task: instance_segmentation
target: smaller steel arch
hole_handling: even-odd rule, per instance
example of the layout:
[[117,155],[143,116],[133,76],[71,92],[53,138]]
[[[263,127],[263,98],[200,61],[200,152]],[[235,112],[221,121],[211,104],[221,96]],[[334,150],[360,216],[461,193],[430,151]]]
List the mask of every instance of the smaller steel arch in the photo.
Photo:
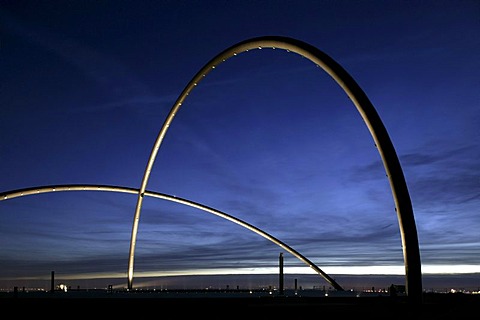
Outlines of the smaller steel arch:
[[[345,291],[337,282],[310,260],[280,240],[264,231],[244,221],[233,216],[218,210],[187,199],[162,193],[149,191],[145,191],[143,195],[151,197],[157,198],[189,206],[215,215],[230,221],[239,225],[261,236],[277,245],[293,255],[323,277],[334,288],[339,291]],[[31,195],[46,193],[72,191],[99,191],[138,194],[138,189],[109,185],[83,185],[73,184],[71,185],[55,185],[41,186],[7,191],[0,194],[0,201]]]

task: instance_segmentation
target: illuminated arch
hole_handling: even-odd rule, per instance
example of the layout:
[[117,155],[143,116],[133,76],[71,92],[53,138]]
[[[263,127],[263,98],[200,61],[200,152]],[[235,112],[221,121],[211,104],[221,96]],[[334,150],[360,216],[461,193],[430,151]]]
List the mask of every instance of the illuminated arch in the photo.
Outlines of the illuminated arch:
[[411,302],[420,302],[422,298],[422,287],[420,254],[416,226],[410,197],[402,169],[395,150],[387,131],[373,105],[358,84],[339,64],[326,54],[312,45],[293,38],[277,36],[266,36],[249,39],[238,43],[226,49],[213,58],[197,73],[180,94],[168,114],[153,146],[138,193],[132,228],[128,268],[128,289],[132,289],[134,261],[134,255],[139,221],[143,200],[152,168],[161,144],[176,114],[189,94],[205,76],[217,66],[233,56],[250,50],[266,48],[281,49],[296,53],[308,59],[329,74],[346,93],[355,106],[365,122],[373,138],[383,163],[389,182],[393,197],[400,230],[405,268],[407,294]]
[[[233,222],[243,227],[256,233],[279,246],[299,259],[319,274],[338,291],[345,291],[338,283],[311,261],[291,247],[264,231],[244,221],[223,212],[196,202],[178,197],[156,192],[145,191],[144,195],[174,202],[193,207],[220,217]],[[0,195],[0,201],[29,195],[33,195],[45,193],[72,191],[97,191],[114,192],[134,194],[138,194],[138,189],[117,186],[105,185],[49,185],[15,190],[4,192]]]

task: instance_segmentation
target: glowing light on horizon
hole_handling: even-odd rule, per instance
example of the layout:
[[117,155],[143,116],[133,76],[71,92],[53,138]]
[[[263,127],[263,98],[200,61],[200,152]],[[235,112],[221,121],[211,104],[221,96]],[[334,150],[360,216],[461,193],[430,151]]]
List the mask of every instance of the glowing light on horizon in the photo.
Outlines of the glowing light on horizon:
[[[150,271],[146,272],[138,271],[135,276],[141,278],[156,277],[193,276],[250,275],[265,275],[278,274],[278,267],[267,267],[265,268],[234,268],[202,269],[174,271]],[[404,265],[396,265],[394,266],[340,266],[326,267],[329,274],[342,275],[356,275],[360,276],[377,275],[391,276],[396,275],[405,275]],[[438,275],[472,274],[476,273],[480,273],[480,265],[422,265],[423,274]],[[59,277],[64,280],[110,279],[117,278],[124,278],[125,274],[121,272],[116,273],[96,273],[66,274]],[[317,274],[315,271],[308,267],[284,267],[284,274]],[[20,278],[0,278],[0,280],[50,280],[49,276],[43,276],[24,277]]]

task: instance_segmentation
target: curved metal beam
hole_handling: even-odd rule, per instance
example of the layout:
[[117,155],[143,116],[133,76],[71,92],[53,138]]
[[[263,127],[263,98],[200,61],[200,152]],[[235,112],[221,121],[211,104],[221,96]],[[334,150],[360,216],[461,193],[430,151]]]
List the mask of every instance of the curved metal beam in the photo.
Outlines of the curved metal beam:
[[[338,291],[345,291],[338,283],[311,261],[291,247],[264,231],[242,220],[223,212],[190,200],[157,192],[145,191],[143,195],[186,205],[215,215],[235,223],[263,237],[279,246],[299,259],[320,275]],[[6,200],[29,195],[34,195],[43,193],[47,193],[67,191],[101,191],[138,194],[138,189],[117,186],[105,185],[49,185],[15,190],[4,192],[0,194],[0,201]]]
[[352,77],[335,61],[329,56],[312,45],[293,38],[277,36],[266,36],[245,40],[228,48],[209,61],[193,78],[184,89],[173,105],[161,129],[153,146],[144,174],[138,194],[132,229],[128,269],[128,288],[132,289],[134,261],[134,254],[139,221],[142,204],[151,171],[159,149],[168,129],[187,96],[210,71],[233,56],[250,50],[266,48],[281,49],[296,53],[308,59],[329,74],[346,93],[355,106],[365,122],[373,138],[383,163],[389,182],[394,200],[401,236],[406,275],[406,287],[409,300],[416,303],[422,301],[422,286],[420,254],[416,226],[410,198],[407,186],[400,163],[387,131],[374,107],[364,92]]

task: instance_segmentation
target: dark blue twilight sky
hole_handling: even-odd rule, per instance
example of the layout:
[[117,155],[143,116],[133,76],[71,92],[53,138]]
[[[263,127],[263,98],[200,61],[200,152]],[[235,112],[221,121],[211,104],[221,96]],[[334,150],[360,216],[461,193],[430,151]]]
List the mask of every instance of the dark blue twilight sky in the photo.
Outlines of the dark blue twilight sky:
[[[415,213],[423,273],[480,273],[480,79],[480,1],[4,1],[0,1],[1,46],[0,192],[45,185],[94,184],[139,188],[151,149],[169,110],[191,78],[215,55],[242,40],[265,35],[287,36],[307,42],[329,55],[347,70],[369,97],[386,127],[402,165]],[[388,180],[372,138],[355,106],[328,74],[303,57],[281,50],[264,49],[246,52],[226,61],[209,74],[187,98],[168,131],[154,165],[147,189],[192,200],[229,214],[262,229],[297,250],[329,274],[405,274],[398,221]],[[8,286],[13,278],[28,286],[33,279],[48,279],[52,270],[65,279],[119,277],[119,285],[126,285],[129,245],[137,196],[132,194],[85,191],[72,191],[33,195],[0,201],[0,285]],[[280,247],[237,224],[200,210],[159,199],[145,198],[140,220],[135,258],[135,285],[141,286],[143,276],[277,272]],[[290,254],[284,254],[285,273],[314,273],[310,268]]]

